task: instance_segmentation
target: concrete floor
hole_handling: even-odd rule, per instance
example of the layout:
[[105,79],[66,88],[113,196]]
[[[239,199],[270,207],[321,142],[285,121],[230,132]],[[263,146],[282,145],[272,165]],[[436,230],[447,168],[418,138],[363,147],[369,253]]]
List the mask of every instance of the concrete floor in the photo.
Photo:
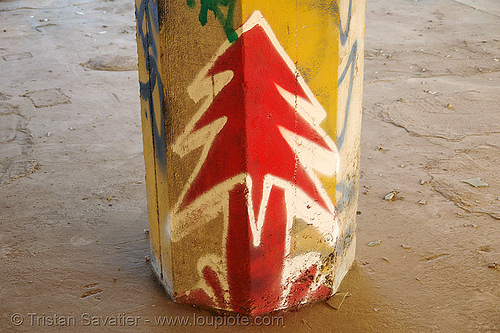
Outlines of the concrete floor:
[[[149,241],[143,230],[148,228],[145,192],[136,61],[134,7],[132,1],[12,0],[0,2],[0,238],[0,332],[212,331],[212,325],[157,327],[157,316],[187,316],[193,325],[194,316],[211,316],[210,312],[172,303],[156,280],[145,258],[149,253]],[[500,185],[498,169],[500,162],[500,2],[491,0],[369,0],[367,16],[361,193],[359,204],[357,261],[340,288],[351,295],[337,311],[323,302],[283,314],[284,326],[238,326],[244,332],[500,332]],[[54,316],[75,319],[76,327],[49,325]],[[480,176],[489,186],[476,188],[460,181]],[[132,317],[131,326],[109,327],[121,315]],[[387,201],[382,198],[393,190],[401,200]],[[217,331],[235,331],[228,324]],[[381,245],[366,246],[377,239]]]

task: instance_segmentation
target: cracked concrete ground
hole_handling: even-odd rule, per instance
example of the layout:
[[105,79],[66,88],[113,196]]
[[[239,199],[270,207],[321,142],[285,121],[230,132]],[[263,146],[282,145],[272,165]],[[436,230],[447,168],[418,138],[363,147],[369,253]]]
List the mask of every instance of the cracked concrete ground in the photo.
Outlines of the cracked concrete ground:
[[[499,99],[500,77],[500,3],[495,0],[369,0],[367,13],[364,111],[362,151],[362,173],[359,203],[357,261],[341,286],[341,292],[350,292],[339,311],[321,302],[284,315],[285,327],[238,327],[244,332],[432,332],[491,332],[500,331],[500,226],[499,153],[500,145]],[[0,1],[0,229],[0,332],[75,332],[75,327],[51,327],[30,322],[29,314],[77,317],[78,331],[107,331],[212,331],[214,327],[157,327],[153,316],[209,316],[209,312],[170,302],[144,259],[149,253],[146,206],[137,74],[133,66],[136,60],[134,10],[133,1],[13,0]],[[81,315],[87,313],[93,316],[141,316],[139,323],[131,327],[82,326]],[[474,187],[461,181],[477,177],[489,184],[485,187]],[[26,318],[22,325],[16,327],[11,320],[17,312]],[[398,201],[383,200],[390,191],[398,191]],[[220,327],[218,331],[233,331],[235,327]]]

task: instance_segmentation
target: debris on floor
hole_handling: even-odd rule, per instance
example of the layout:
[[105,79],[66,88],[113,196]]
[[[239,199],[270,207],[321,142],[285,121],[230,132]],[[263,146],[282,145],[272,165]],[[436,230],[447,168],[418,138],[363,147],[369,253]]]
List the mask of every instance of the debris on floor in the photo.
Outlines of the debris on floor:
[[333,296],[329,298],[326,302],[329,306],[336,310],[339,310],[345,299],[345,298],[350,296],[349,292],[338,292],[333,295]]
[[451,256],[451,253],[444,253],[436,254],[432,252],[432,255],[424,257],[425,258],[420,259],[420,261],[431,261],[447,257]]
[[489,185],[489,184],[481,180],[481,178],[477,177],[475,178],[474,178],[462,180],[461,181],[475,187],[485,187]]
[[367,245],[371,247],[376,245],[380,245],[381,244],[381,240],[377,240],[375,241],[369,242]]
[[302,319],[302,323],[310,329],[308,330],[314,330],[312,328],[305,319]]
[[391,201],[402,200],[405,198],[397,195],[401,192],[398,190],[394,190],[385,195],[383,199],[387,201]]

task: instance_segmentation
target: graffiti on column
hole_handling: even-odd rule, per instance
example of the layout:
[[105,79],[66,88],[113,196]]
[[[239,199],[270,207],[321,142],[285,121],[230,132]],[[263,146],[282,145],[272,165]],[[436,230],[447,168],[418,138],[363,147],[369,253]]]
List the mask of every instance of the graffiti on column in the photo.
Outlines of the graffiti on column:
[[[225,33],[227,37],[230,42],[235,42],[238,36],[233,26],[233,20],[234,12],[235,0],[200,0],[200,5],[199,20],[202,26],[204,26],[207,24],[209,11],[211,11],[216,19],[217,19],[223,28]],[[196,4],[196,0],[187,0],[187,5],[191,8],[195,8]],[[223,7],[227,7],[227,13],[225,16],[221,8]]]
[[[323,241],[333,248],[339,233],[336,208],[323,186],[317,174],[333,177],[337,171],[339,163],[336,145],[320,126],[327,114],[307,85],[290,58],[280,44],[262,14],[257,11],[236,32],[238,37],[234,42],[226,41],[214,57],[188,88],[189,95],[201,107],[171,148],[179,155],[184,156],[196,149],[201,149],[201,156],[172,211],[172,219],[184,221],[185,228],[175,236],[180,239],[203,223],[223,214],[225,253],[222,258],[210,253],[198,260],[200,278],[197,288],[179,295],[178,299],[187,303],[202,304],[229,310],[256,314],[275,310],[326,297],[332,292],[320,270],[321,254],[313,250],[292,256],[290,247],[292,226],[297,219],[316,229]],[[230,60],[243,57],[239,63]]]
[[140,80],[140,94],[142,99],[146,101],[147,109],[143,111],[146,117],[150,120],[152,128],[156,160],[161,168],[166,168],[166,160],[165,137],[163,109],[164,107],[163,88],[162,81],[159,71],[159,62],[160,60],[158,35],[159,37],[158,7],[157,0],[143,0],[138,7],[136,2],[135,11],[137,22],[137,40],[142,46],[144,53],[142,56],[145,61],[148,74],[147,76],[148,80],[144,82]]
[[157,0],[135,0],[135,11],[137,23],[137,41],[141,106],[141,116],[143,136],[145,165],[148,200],[148,212],[150,224],[151,258],[151,264],[153,269],[167,287],[167,291],[171,289],[171,268],[170,245],[167,233],[161,231],[168,215],[168,203],[164,197],[168,197],[166,183],[167,174],[164,114],[164,95],[161,75],[162,71],[160,52],[158,6]]
[[[353,92],[354,81],[356,62],[356,58],[358,51],[358,43],[356,39],[352,44],[352,45],[347,62],[338,80],[338,85],[347,84],[348,86],[347,100],[344,109],[344,116],[342,129],[338,135],[336,141],[339,151],[342,151],[344,141],[346,137],[350,113],[351,111],[351,104]],[[338,179],[336,190],[341,195],[338,201],[338,210],[341,211],[348,205],[356,190],[351,182],[346,182],[340,179]],[[346,46],[349,37],[352,15],[352,0],[349,0],[349,4],[345,29],[341,17],[338,18],[338,22],[340,34],[340,38],[341,46]]]

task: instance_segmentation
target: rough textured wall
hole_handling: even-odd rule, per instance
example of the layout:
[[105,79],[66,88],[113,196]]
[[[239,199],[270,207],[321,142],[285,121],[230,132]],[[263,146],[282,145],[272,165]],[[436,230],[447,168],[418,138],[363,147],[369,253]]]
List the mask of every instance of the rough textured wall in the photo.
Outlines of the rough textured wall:
[[293,4],[285,1],[186,1],[138,1],[137,6],[143,128],[154,268],[173,298],[178,301],[244,313],[258,314],[326,298],[335,292],[354,259],[355,228],[362,87],[362,63],[365,5],[363,1],[298,1]]

